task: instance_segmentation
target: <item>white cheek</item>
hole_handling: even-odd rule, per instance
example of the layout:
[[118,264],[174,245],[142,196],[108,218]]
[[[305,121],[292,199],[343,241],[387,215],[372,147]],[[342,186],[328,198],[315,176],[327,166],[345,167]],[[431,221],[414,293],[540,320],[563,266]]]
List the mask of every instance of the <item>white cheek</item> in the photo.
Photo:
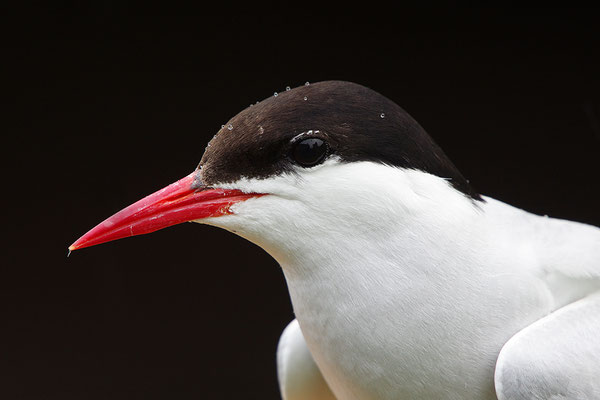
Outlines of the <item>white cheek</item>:
[[286,198],[295,199],[300,199],[306,186],[311,182],[320,180],[321,175],[326,177],[331,170],[336,170],[336,166],[340,165],[340,159],[334,156],[330,158],[323,163],[311,168],[294,167],[293,171],[265,179],[250,179],[244,177],[237,181],[232,183],[218,184],[213,187],[227,189],[237,189],[247,193],[264,193],[271,194]]
[[[438,203],[441,199],[445,204],[457,202],[456,206],[470,212],[472,207],[466,198],[451,188],[445,180],[421,172],[403,170],[372,162],[344,163],[331,159],[317,167],[309,168],[267,179],[242,179],[234,183],[218,186],[229,189],[237,189],[250,193],[268,193],[264,196],[250,199],[232,206],[232,214],[198,221],[231,231],[259,245],[282,263],[287,257],[308,252],[335,253],[344,245],[359,247],[366,241],[381,243],[389,241],[390,237],[400,235],[416,235],[421,223],[410,223],[419,215],[435,222],[445,214],[457,215],[453,213],[436,212],[442,208]],[[411,229],[407,232],[404,227],[411,225]],[[341,238],[345,238],[346,242],[340,243]]]
[[231,213],[226,215],[198,220],[194,222],[217,226],[237,233],[252,232],[257,230],[263,230],[268,231],[269,226],[273,225],[277,221],[273,221],[274,216],[282,216],[289,217],[290,207],[290,203],[296,203],[292,200],[286,200],[281,197],[270,195],[250,199],[233,205],[229,209]]

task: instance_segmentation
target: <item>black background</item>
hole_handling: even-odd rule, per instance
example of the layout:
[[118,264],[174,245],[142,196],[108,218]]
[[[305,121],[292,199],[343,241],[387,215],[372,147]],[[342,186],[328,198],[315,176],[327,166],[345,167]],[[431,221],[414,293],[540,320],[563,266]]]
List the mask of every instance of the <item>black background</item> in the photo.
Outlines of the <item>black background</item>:
[[97,223],[119,209],[193,171],[201,156],[206,143],[225,121],[245,107],[289,86],[330,79],[350,80],[372,88],[397,102],[423,125],[471,182],[483,193],[531,211],[600,225],[598,174],[600,170],[600,33],[596,10],[525,9],[390,9],[374,3],[361,12],[272,9],[267,13],[232,5],[216,11],[153,7],[125,2],[107,2],[84,6],[74,3],[21,9],[4,29],[5,88],[3,210],[7,242],[0,274],[0,396],[9,399],[113,399],[278,398],[274,353],[280,332],[293,317],[284,279],[276,263],[261,249],[223,230],[187,223],[155,233],[79,251],[66,258],[67,246]]

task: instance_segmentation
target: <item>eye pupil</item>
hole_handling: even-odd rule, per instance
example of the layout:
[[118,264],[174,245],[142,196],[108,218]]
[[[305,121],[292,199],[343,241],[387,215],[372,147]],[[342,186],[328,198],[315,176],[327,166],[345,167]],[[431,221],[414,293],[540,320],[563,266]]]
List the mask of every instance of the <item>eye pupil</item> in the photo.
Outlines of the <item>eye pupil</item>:
[[295,143],[291,154],[294,161],[303,166],[307,167],[315,165],[323,161],[327,152],[327,145],[321,138],[306,138]]

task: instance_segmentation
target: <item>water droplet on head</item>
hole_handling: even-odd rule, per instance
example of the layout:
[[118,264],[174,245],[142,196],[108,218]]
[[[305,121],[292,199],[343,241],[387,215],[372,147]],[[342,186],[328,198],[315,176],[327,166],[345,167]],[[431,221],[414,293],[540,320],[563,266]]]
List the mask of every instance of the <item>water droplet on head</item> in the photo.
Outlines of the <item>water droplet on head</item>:
[[305,86],[309,86],[310,85],[309,81],[306,81],[305,84]]
[[233,129],[233,125],[231,124],[229,124],[227,128],[227,129],[231,131]]
[[286,88],[286,92],[287,91],[291,90],[290,86],[286,86],[285,90]]
[[381,113],[380,116],[380,118],[385,118],[385,114],[383,113]]
[[259,134],[263,134],[264,133],[264,129],[263,126],[259,126]]
[[303,100],[304,99],[305,102],[307,100],[307,96],[304,96]]
[[274,97],[277,97],[278,96],[278,92],[274,92]]
[[221,129],[223,129],[225,126],[226,125],[221,125]]

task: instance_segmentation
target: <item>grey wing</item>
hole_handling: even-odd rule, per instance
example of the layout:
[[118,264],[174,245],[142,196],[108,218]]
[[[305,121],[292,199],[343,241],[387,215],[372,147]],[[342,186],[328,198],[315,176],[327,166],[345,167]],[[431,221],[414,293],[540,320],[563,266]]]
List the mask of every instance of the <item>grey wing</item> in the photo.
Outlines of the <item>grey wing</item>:
[[335,400],[335,398],[314,361],[304,339],[297,320],[293,320],[285,329],[280,338],[277,350],[277,368],[279,384],[282,397],[285,400]]
[[595,293],[556,311],[520,331],[507,342],[501,351],[496,366],[495,383],[498,400],[561,399],[575,399],[579,400],[600,399],[600,293]]

